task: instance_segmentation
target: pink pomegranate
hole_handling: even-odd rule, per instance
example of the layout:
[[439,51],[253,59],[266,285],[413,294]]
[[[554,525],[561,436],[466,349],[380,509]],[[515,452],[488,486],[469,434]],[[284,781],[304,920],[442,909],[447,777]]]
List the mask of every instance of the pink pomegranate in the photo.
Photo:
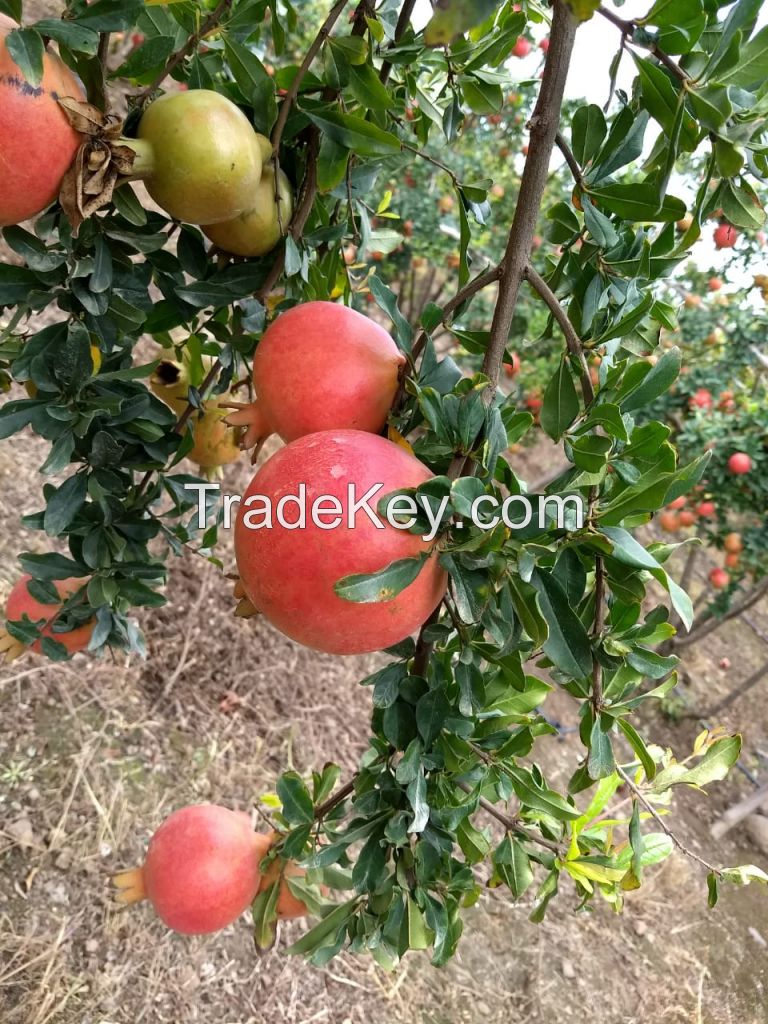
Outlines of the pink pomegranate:
[[141,867],[115,876],[113,882],[120,891],[117,901],[126,905],[147,898],[161,919],[169,928],[184,934],[206,934],[220,930],[235,920],[247,909],[257,894],[261,880],[260,863],[269,848],[271,836],[254,833],[247,814],[211,804],[187,806],[172,813],[152,836],[144,863]]
[[314,301],[297,306],[280,315],[264,333],[254,356],[253,378],[257,399],[251,406],[241,407],[227,418],[229,423],[248,427],[242,447],[259,446],[271,433],[277,433],[287,442],[317,431],[332,429],[353,429],[378,433],[384,427],[398,387],[399,374],[406,361],[387,332],[372,320],[350,308],[333,302]]
[[[334,654],[356,654],[383,649],[411,635],[432,612],[445,593],[447,578],[434,555],[425,563],[416,579],[395,597],[377,603],[355,603],[338,596],[333,585],[348,575],[375,573],[397,560],[424,554],[431,548],[420,536],[387,524],[380,530],[365,512],[353,509],[374,485],[383,485],[367,505],[375,513],[382,497],[422,485],[432,473],[408,451],[374,434],[350,430],[332,430],[301,437],[276,453],[256,473],[244,496],[235,530],[235,551],[242,585],[253,606],[283,633],[310,648]],[[306,485],[306,521],[303,528],[288,528],[277,521],[279,499],[299,494],[300,485]],[[267,523],[264,502],[247,500],[260,494],[272,500],[272,525],[249,529],[248,514],[251,526]],[[290,525],[299,523],[297,503],[286,503],[282,518]],[[320,496],[326,496],[323,515],[312,518],[313,505]],[[350,502],[349,485],[356,490]]]

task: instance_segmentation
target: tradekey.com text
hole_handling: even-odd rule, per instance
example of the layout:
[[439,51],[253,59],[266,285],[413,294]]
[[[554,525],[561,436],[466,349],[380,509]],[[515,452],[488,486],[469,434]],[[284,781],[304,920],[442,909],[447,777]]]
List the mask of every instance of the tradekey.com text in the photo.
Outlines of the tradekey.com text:
[[[197,494],[197,528],[204,530],[213,505],[222,497],[222,528],[230,530],[235,508],[245,527],[253,530],[272,529],[276,525],[285,530],[305,530],[309,522],[319,530],[354,529],[361,518],[379,529],[394,528],[413,532],[417,524],[424,525],[423,540],[429,543],[435,540],[446,521],[450,500],[448,494],[439,499],[416,493],[388,494],[376,504],[384,484],[373,484],[363,495],[358,495],[356,485],[349,482],[345,501],[335,495],[320,495],[310,499],[305,484],[298,484],[298,493],[282,495],[276,502],[272,496],[253,494],[243,502],[240,495],[220,494],[220,484],[185,481],[184,488]],[[489,531],[503,524],[511,530],[527,529],[537,516],[537,525],[542,529],[555,525],[559,529],[571,532],[583,528],[585,517],[584,503],[580,495],[510,495],[502,501],[496,496],[482,493],[472,501],[469,516],[462,516],[455,524],[460,528],[467,519],[480,530]]]

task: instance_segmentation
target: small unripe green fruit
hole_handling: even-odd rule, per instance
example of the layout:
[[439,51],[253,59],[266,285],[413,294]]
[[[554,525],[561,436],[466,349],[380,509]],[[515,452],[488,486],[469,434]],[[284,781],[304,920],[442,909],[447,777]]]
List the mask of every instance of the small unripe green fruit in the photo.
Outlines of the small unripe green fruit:
[[144,179],[150,195],[172,218],[192,224],[210,224],[233,219],[252,205],[252,197],[261,180],[263,159],[267,149],[241,110],[227,98],[213,91],[201,89],[163,96],[148,107],[139,124],[138,140],[126,140],[137,155],[134,165],[134,176]]
[[[270,252],[286,232],[293,214],[293,193],[289,180],[281,169],[278,173],[278,192],[276,192],[274,167],[264,166],[262,178],[253,195],[253,204],[250,210],[231,220],[220,223],[203,226],[203,231],[219,249],[232,254],[247,257],[257,257]],[[278,215],[277,193],[280,198]]]

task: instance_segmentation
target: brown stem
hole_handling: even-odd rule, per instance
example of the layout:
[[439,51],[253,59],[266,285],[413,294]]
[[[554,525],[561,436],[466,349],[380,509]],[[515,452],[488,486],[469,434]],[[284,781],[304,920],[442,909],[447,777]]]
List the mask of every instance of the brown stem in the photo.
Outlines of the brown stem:
[[555,141],[557,146],[561,152],[568,166],[571,171],[577,185],[581,186],[583,183],[583,178],[582,171],[573,153],[561,132],[557,131]]
[[555,0],[548,51],[538,100],[530,124],[530,148],[522,176],[515,213],[503,259],[498,301],[493,318],[489,343],[482,369],[492,382],[488,389],[486,400],[490,405],[494,398],[522,282],[528,263],[549,171],[549,165],[556,137],[566,81],[575,38],[576,24],[564,0]]
[[[405,0],[397,22],[394,39],[395,43],[399,42],[406,30],[409,24],[416,4],[416,0]],[[383,84],[387,84],[392,68],[392,64],[385,60],[380,71],[380,79]]]
[[617,765],[616,770],[619,775],[641,803],[681,852],[690,859],[698,863],[708,871],[721,877],[722,871],[710,864],[686,846],[672,831],[655,808],[646,798],[644,794],[622,767]]
[[582,389],[585,403],[589,405],[594,399],[595,395],[589,370],[581,341],[570,319],[552,290],[532,266],[528,265],[524,271],[525,278],[544,301],[564,333],[569,352],[579,363]]
[[357,776],[355,775],[340,789],[322,804],[315,808],[314,813],[315,820],[319,822],[331,811],[350,796],[354,792],[354,788]]
[[195,32],[190,35],[184,45],[169,58],[164,67],[151,84],[139,93],[135,98],[137,104],[142,105],[149,99],[162,83],[167,76],[191,53],[196,49],[200,41],[211,31],[215,28],[226,14],[231,6],[233,0],[221,0],[216,7]]
[[[528,841],[546,848],[557,854],[561,853],[560,846],[554,842],[530,832],[515,819],[505,814],[487,799],[479,797],[479,806],[487,813],[503,825],[506,831],[516,835]],[[462,782],[456,782],[456,786],[468,794],[472,794],[472,788],[467,784]]]

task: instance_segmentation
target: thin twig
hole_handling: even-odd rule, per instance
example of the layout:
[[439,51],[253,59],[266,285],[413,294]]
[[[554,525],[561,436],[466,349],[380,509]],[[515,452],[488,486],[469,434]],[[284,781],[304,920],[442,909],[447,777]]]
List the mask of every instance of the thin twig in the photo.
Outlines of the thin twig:
[[568,166],[571,171],[577,185],[581,186],[583,183],[583,176],[582,171],[570,147],[561,132],[558,131],[555,139],[557,147],[561,152]]
[[[480,797],[478,803],[483,810],[502,824],[507,832],[513,833],[528,841],[546,848],[557,854],[561,853],[560,846],[554,842],[530,832],[515,819],[505,814],[487,799]],[[468,794],[472,795],[472,789],[468,784],[461,782],[456,782],[456,786]]]
[[353,793],[357,775],[354,775],[348,782],[322,804],[315,808],[314,815],[315,820],[319,822],[337,806],[349,797]]
[[[405,0],[399,16],[395,31],[394,42],[395,46],[400,41],[410,23],[413,12],[416,4],[416,0]],[[393,66],[389,61],[385,60],[382,65],[380,72],[380,79],[382,83],[386,85]]]
[[685,856],[701,865],[708,871],[720,876],[722,875],[722,870],[713,866],[687,847],[668,826],[662,817],[627,773],[621,766],[617,765],[615,770],[632,791],[643,806],[660,826],[665,833]]
[[[688,77],[681,67],[667,54],[653,42],[637,43],[650,52],[682,82],[688,82]],[[622,19],[613,12],[601,6],[597,9],[599,14],[612,23],[621,30],[623,38],[629,37],[636,42],[633,37],[636,26],[635,21]]]
[[202,39],[219,24],[231,6],[233,0],[220,0],[217,6],[196,31],[189,36],[185,44],[169,58],[164,67],[150,84],[135,97],[136,104],[143,105],[159,87],[167,76],[195,50]]
[[526,265],[524,272],[525,278],[544,301],[563,332],[570,353],[579,362],[581,382],[585,402],[588,406],[594,400],[595,394],[589,370],[581,341],[571,321],[555,295],[548,285],[532,266]]

